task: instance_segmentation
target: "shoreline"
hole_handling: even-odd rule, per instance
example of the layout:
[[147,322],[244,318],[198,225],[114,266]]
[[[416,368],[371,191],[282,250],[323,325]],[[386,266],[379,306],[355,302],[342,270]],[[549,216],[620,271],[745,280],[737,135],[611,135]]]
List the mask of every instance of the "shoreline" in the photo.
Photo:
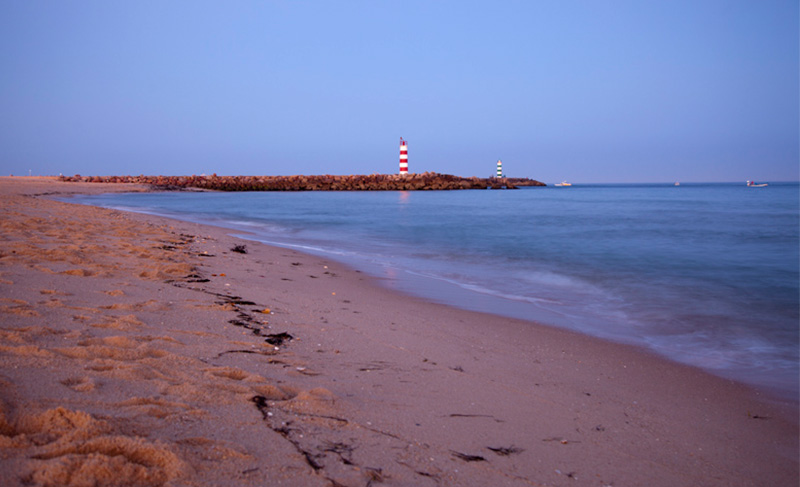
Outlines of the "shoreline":
[[[4,486],[69,474],[99,475],[102,466],[117,465],[132,479],[149,478],[152,485],[257,485],[266,481],[288,485],[552,485],[788,485],[798,477],[797,404],[764,396],[762,392],[627,346],[529,322],[451,308],[390,291],[358,271],[324,258],[255,242],[244,255],[230,250],[246,241],[228,235],[228,229],[20,195],[62,192],[108,192],[104,185],[0,178],[0,195],[5,199],[0,282],[5,301],[2,305],[0,447]],[[49,443],[27,444],[24,437],[56,438]],[[53,418],[69,418],[76,431]],[[126,453],[110,456],[112,446]],[[41,251],[24,253],[31,244]]]
[[[453,308],[466,312],[483,314],[490,318],[508,318],[535,326],[565,331],[589,338],[628,347],[645,354],[660,358],[670,363],[696,369],[715,377],[738,383],[780,401],[791,403],[800,403],[796,387],[792,390],[783,384],[779,385],[759,383],[754,379],[748,380],[726,370],[705,369],[701,366],[672,357],[655,347],[649,347],[645,341],[629,337],[593,334],[589,331],[572,328],[565,324],[558,324],[554,313],[550,314],[551,322],[547,318],[537,319],[529,318],[530,310],[527,303],[520,303],[508,298],[468,290],[457,283],[446,280],[412,273],[402,268],[394,267],[391,270],[353,258],[347,260],[323,251],[310,251],[299,246],[287,245],[263,241],[256,237],[249,238],[247,230],[220,226],[232,236],[243,241],[297,251],[301,253],[337,262],[353,270],[366,273],[373,280],[374,284],[406,298]],[[490,312],[486,310],[487,306],[494,307]],[[541,310],[537,310],[540,314],[545,315]],[[447,290],[441,292],[442,286]]]
[[[201,216],[148,206],[140,207],[134,197],[130,204],[121,202],[118,209],[189,221],[206,223],[228,229],[233,236],[336,260],[378,278],[378,283],[395,291],[434,302],[468,310],[488,313],[575,331],[605,340],[634,346],[676,362],[698,367],[714,375],[746,384],[786,400],[798,400],[797,359],[781,360],[775,349],[765,352],[769,348],[759,344],[760,334],[748,336],[760,350],[751,354],[743,334],[738,336],[739,343],[732,345],[725,340],[731,336],[700,338],[694,343],[687,343],[684,339],[692,335],[684,328],[677,340],[672,338],[669,312],[652,315],[650,319],[662,323],[662,333],[645,319],[641,327],[630,319],[594,315],[583,308],[583,303],[590,303],[593,299],[577,299],[566,290],[554,292],[544,286],[537,295],[503,293],[497,281],[487,286],[469,277],[485,272],[487,265],[483,262],[463,262],[451,271],[441,268],[431,273],[417,261],[416,266],[409,266],[408,256],[391,250],[392,257],[371,254],[370,247],[356,246],[336,234],[307,234],[305,240],[262,231],[239,218]],[[729,327],[742,327],[755,320],[768,319],[769,315],[756,315],[746,315],[728,311],[724,320],[718,317],[720,323],[727,321]],[[197,204],[204,205],[205,197],[192,193],[178,199],[189,197]],[[82,202],[112,208],[115,204],[113,196],[110,201]],[[703,314],[705,307],[684,310],[686,315]],[[228,200],[230,196],[217,192],[207,197],[214,200],[218,197]],[[556,307],[531,303],[539,300],[557,303]],[[253,201],[259,195],[246,195],[242,200]],[[640,296],[640,302],[647,302],[647,296]],[[298,197],[286,196],[290,200],[298,201]],[[540,269],[525,269],[534,274]],[[641,293],[648,286],[644,285],[637,292]],[[696,334],[704,337],[703,329]],[[169,193],[154,191],[156,195]],[[659,292],[651,286],[650,292]]]

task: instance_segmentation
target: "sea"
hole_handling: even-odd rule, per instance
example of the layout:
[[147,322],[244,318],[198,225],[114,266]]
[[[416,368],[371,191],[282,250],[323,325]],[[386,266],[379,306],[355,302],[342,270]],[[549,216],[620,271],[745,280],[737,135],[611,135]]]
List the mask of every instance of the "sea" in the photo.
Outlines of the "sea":
[[164,216],[225,227],[243,239],[291,248],[337,260],[373,275],[388,288],[461,308],[544,323],[613,341],[636,345],[680,363],[692,365],[723,377],[765,388],[785,398],[798,400],[800,351],[800,186],[796,183],[773,183],[759,189],[731,183],[699,184],[695,183],[555,186],[500,190],[353,192],[170,192],[88,195],[71,199],[86,204]]

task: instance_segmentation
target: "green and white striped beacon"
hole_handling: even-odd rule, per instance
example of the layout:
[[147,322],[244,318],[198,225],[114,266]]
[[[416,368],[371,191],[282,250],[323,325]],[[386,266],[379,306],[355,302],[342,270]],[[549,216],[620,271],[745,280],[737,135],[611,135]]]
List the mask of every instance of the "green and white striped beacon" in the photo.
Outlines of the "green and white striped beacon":
[[498,160],[497,163],[497,178],[501,178],[503,177],[502,172],[502,164],[501,160]]

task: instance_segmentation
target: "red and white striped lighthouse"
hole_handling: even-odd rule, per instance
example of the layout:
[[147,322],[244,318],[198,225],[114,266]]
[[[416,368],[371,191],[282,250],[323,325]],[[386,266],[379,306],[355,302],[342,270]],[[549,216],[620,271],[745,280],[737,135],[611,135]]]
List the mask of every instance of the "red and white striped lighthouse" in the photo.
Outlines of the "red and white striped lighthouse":
[[401,136],[400,141],[400,151],[399,170],[399,174],[404,176],[408,174],[408,160],[407,147],[407,143]]

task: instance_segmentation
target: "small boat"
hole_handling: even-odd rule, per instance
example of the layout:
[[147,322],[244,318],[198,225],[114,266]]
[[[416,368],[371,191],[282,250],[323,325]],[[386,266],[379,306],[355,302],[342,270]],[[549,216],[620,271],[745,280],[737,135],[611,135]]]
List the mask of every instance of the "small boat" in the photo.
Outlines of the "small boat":
[[674,186],[680,186],[680,182],[676,182],[675,181]]
[[562,181],[561,183],[556,183],[555,186],[560,187],[567,187],[572,186],[572,184],[566,181]]
[[747,186],[750,187],[765,187],[769,185],[766,183],[757,183],[753,181],[749,181],[748,179],[747,184]]

